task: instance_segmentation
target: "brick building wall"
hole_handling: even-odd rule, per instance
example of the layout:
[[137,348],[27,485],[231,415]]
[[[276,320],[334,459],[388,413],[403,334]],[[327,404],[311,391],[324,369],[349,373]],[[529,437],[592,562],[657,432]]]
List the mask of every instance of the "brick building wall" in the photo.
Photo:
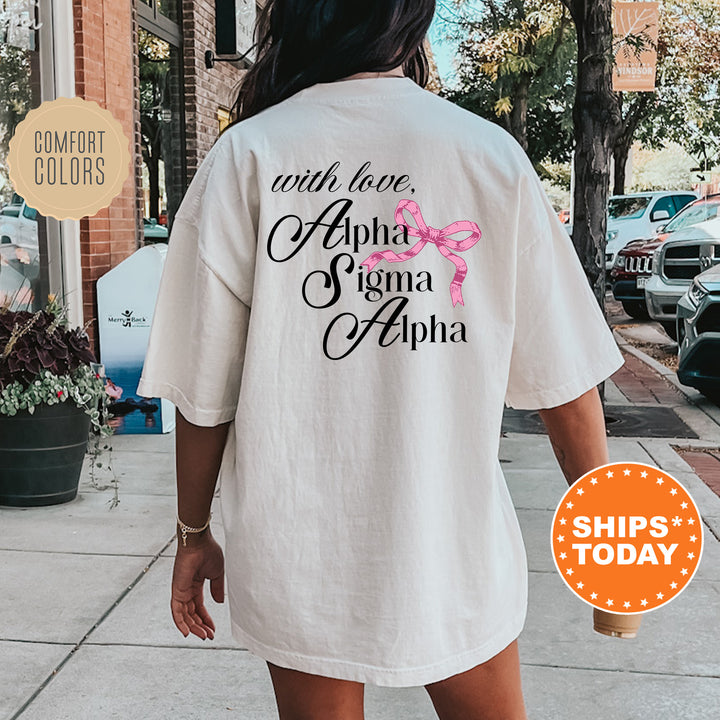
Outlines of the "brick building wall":
[[[86,322],[97,319],[96,281],[105,273],[135,251],[142,242],[142,174],[138,64],[138,17],[133,0],[73,0],[76,94],[109,110],[120,122],[131,143],[132,167],[121,192],[108,208],[80,221],[81,260],[83,280],[83,311]],[[234,102],[238,84],[244,71],[232,63],[218,63],[211,70],[205,67],[204,54],[207,49],[215,51],[214,0],[179,0],[183,38],[182,57],[182,80],[184,95],[185,148],[186,170],[185,174],[172,171],[167,181],[179,184],[183,191],[219,134],[218,108],[229,109]],[[96,346],[97,326],[93,321],[87,330]],[[182,138],[173,135],[172,142],[182,145]]]
[[233,63],[219,62],[210,70],[205,67],[204,55],[206,50],[215,51],[215,15],[214,2],[194,2],[190,0],[182,0],[182,26],[184,49],[185,124],[187,175],[189,180],[219,135],[218,108],[230,109],[235,102],[238,85],[245,71]]
[[[134,143],[136,136],[135,94],[136,59],[133,4],[127,0],[73,0],[76,94],[84,99],[95,101],[102,107],[108,109],[121,124],[127,137]],[[80,237],[83,286],[83,309],[86,322],[97,318],[96,280],[136,250],[138,244],[136,171],[132,168],[121,192],[108,208],[80,221]],[[93,323],[87,328],[91,338],[95,341],[98,324]]]

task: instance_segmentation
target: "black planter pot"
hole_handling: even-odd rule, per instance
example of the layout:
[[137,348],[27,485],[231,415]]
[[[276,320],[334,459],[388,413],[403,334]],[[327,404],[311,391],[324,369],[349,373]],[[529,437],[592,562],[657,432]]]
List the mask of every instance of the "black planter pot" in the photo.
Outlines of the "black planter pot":
[[90,417],[70,401],[51,406],[47,405],[37,406],[33,414],[25,410],[12,417],[0,416],[0,505],[21,506],[42,506],[68,502],[76,497],[82,465],[87,446]]

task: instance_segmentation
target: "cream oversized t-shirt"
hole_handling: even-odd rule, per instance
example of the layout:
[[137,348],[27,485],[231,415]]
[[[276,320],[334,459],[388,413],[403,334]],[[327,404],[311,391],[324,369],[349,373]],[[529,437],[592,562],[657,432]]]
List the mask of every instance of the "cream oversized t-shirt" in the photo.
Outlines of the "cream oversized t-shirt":
[[326,676],[390,686],[424,685],[466,670],[496,655],[520,634],[526,613],[527,573],[522,537],[497,457],[503,407],[544,408],[571,401],[613,373],[623,362],[570,243],[523,151],[505,131],[402,78],[381,77],[315,85],[229,129],[217,141],[191,183],[172,230],[140,393],[171,399],[190,422],[209,426],[233,420],[219,478],[232,635],[255,654],[278,665]]

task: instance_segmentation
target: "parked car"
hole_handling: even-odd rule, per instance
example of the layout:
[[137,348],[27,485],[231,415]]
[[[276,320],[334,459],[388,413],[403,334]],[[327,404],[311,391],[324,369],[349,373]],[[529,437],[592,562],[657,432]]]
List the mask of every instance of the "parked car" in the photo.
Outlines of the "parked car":
[[21,196],[14,194],[10,203],[0,209],[0,303],[14,297],[17,307],[31,304],[39,282],[40,264],[36,210],[29,207]]
[[621,302],[624,310],[630,317],[638,319],[649,319],[645,296],[645,287],[651,275],[653,253],[665,238],[658,236],[647,240],[634,240],[619,251],[610,274],[610,284],[614,298]]
[[668,221],[688,204],[699,198],[693,191],[654,191],[611,197],[608,202],[607,238],[605,259],[607,272],[612,269],[618,252],[633,240],[650,238],[659,226]]
[[720,194],[697,200],[687,205],[666,224],[658,227],[655,236],[647,239],[632,241],[619,251],[610,274],[610,281],[614,298],[621,302],[626,313],[634,318],[645,319],[649,317],[645,296],[645,288],[652,273],[652,257],[656,249],[677,231],[718,216],[720,209]]
[[33,208],[29,207],[20,195],[14,194],[10,203],[0,209],[0,245],[6,245],[11,244],[37,252],[38,246],[37,211]]
[[169,232],[166,225],[159,224],[155,218],[144,218],[143,222],[144,240],[149,243],[163,242],[167,242],[169,237]]
[[691,286],[677,303],[677,334],[679,343],[678,378],[682,384],[693,387],[714,400],[720,399],[720,263],[695,277]]
[[720,217],[714,218],[676,231],[671,238],[659,246],[652,258],[652,275],[645,288],[647,306],[650,317],[660,322],[670,337],[677,340],[676,314],[678,301],[691,285],[694,278],[702,272],[720,263]]

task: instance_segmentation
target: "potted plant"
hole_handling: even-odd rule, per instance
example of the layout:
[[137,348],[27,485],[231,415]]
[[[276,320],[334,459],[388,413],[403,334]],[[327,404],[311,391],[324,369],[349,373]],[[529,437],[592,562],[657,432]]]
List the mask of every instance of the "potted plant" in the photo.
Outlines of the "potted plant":
[[99,438],[111,434],[106,407],[107,403],[103,379],[97,371],[89,340],[84,328],[70,328],[64,308],[50,295],[46,308],[35,312],[0,307],[0,505],[25,506],[51,505],[69,501],[76,498],[80,475],[90,432]]

